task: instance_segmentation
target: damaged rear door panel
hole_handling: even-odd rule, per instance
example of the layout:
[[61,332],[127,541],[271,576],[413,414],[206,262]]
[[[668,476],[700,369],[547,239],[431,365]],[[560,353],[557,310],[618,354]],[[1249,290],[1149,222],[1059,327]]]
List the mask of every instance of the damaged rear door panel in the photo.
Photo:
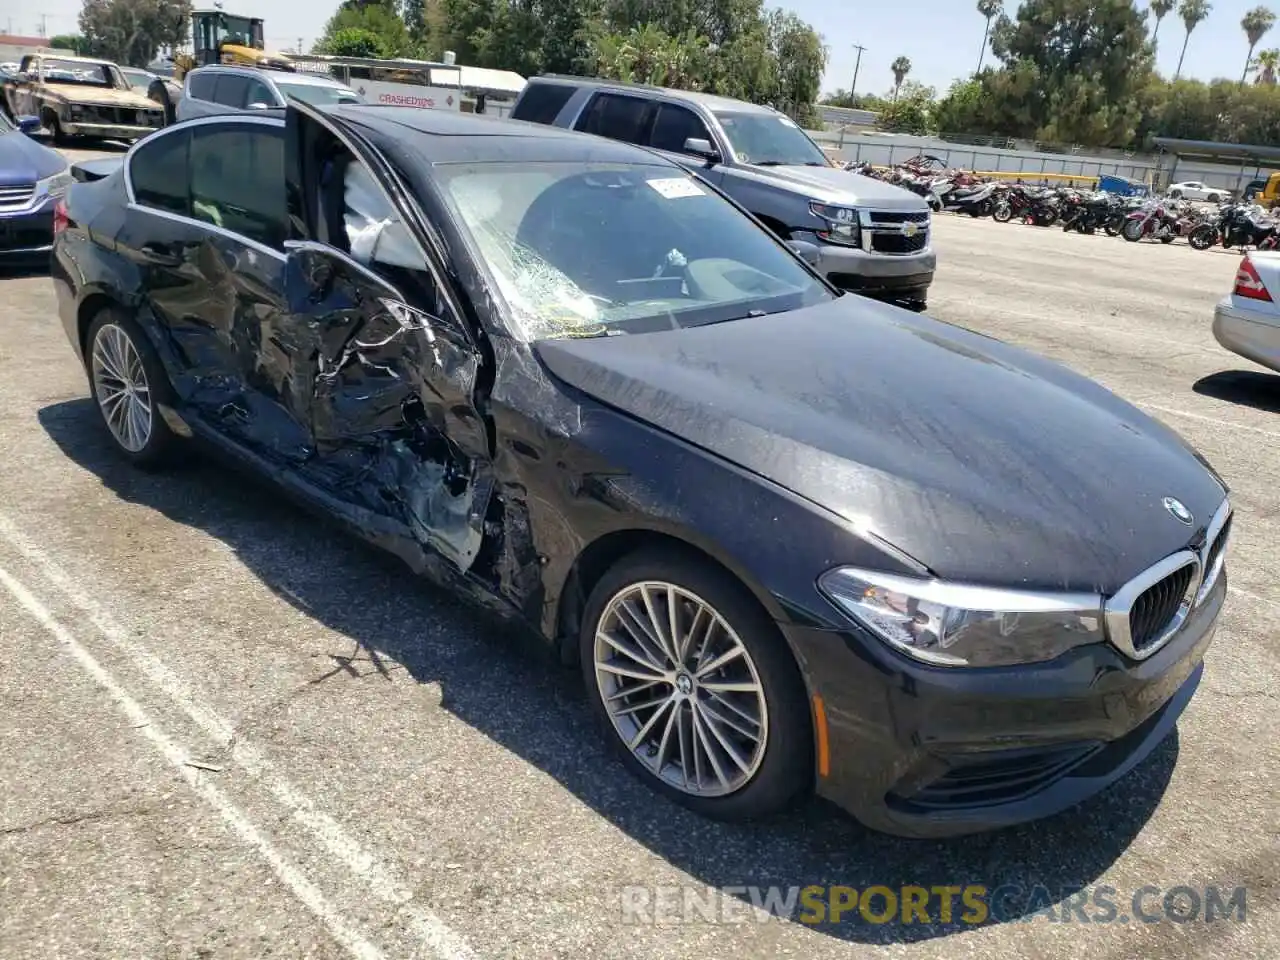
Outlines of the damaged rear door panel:
[[[442,288],[413,224],[416,211],[406,211],[409,197],[386,182],[388,171],[373,147],[338,127],[338,121],[314,112],[290,109],[286,161],[292,238],[286,243],[285,287],[286,315],[275,334],[276,346],[288,359],[288,398],[281,398],[310,429],[313,454],[299,469],[306,479],[354,510],[353,517],[370,510],[402,525],[412,538],[462,572],[469,570],[484,546],[487,514],[494,488],[491,428],[476,402],[483,355]],[[372,182],[389,215],[381,227],[396,235],[395,251],[387,255],[382,238],[365,245],[346,228],[353,215],[334,194],[363,174],[366,187]]]

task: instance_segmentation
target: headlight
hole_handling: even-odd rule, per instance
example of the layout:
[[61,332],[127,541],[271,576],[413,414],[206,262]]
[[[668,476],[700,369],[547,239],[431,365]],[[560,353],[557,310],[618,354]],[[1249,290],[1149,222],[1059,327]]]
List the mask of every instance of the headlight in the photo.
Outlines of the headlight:
[[46,196],[61,197],[65,195],[70,185],[74,183],[74,179],[71,173],[67,170],[44,179],[37,181],[36,197],[42,197]]
[[849,616],[896,649],[922,661],[937,665],[982,667],[1030,663],[1051,660],[1071,648],[1104,640],[1101,596],[1089,594],[1043,593],[954,584],[845,567],[829,571],[818,580],[821,591]]
[[852,246],[857,246],[860,242],[860,229],[858,211],[853,208],[811,202],[809,208],[813,215],[825,221],[827,225],[826,230],[816,231],[818,236],[829,242]]

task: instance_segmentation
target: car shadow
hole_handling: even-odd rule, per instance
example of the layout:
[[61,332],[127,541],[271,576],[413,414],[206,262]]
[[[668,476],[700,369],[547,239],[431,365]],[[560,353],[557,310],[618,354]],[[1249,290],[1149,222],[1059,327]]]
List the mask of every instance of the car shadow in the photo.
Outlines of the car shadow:
[[806,910],[793,899],[781,915],[837,939],[871,943],[913,942],[1018,919],[1094,883],[1128,847],[1152,814],[1167,786],[1179,752],[1176,733],[1116,786],[1073,810],[1031,825],[948,841],[913,841],[872,833],[829,805],[813,799],[786,816],[759,823],[730,825],[704,820],[658,796],[630,777],[596,733],[578,673],[555,664],[542,644],[524,642],[483,614],[413,576],[396,561],[335,530],[331,531],[259,483],[196,454],[182,467],[162,475],[139,472],[117,455],[88,398],[48,405],[37,414],[42,427],[64,453],[122,499],[157,511],[174,522],[199,529],[228,545],[244,565],[278,596],[350,641],[332,649],[311,683],[376,682],[380,673],[403,669],[420,682],[439,682],[444,709],[544,772],[636,841],[689,875],[691,894],[705,897],[707,887],[720,888],[743,908],[771,887],[794,889],[815,885],[855,888],[978,884],[1004,893],[998,908],[976,925],[961,920],[961,901],[945,921],[936,906],[930,920],[867,922],[855,909],[836,922]]
[[1230,370],[1207,375],[1193,384],[1193,391],[1201,395],[1273,413],[1280,413],[1280,375],[1258,371]]
[[48,253],[27,257],[16,258],[8,261],[0,262],[0,279],[23,279],[44,276],[48,276],[50,267]]

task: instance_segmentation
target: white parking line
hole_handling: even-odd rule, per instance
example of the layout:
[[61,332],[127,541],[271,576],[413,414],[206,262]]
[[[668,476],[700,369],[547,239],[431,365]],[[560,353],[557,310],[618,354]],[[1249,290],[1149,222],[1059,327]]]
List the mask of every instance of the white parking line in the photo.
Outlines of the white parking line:
[[186,764],[190,754],[178,746],[119,684],[110,672],[102,666],[25,586],[1,567],[0,583],[40,625],[57,639],[87,673],[102,687],[123,710],[138,733],[152,743],[197,794],[216,811],[241,840],[253,847],[294,895],[321,921],[332,936],[352,955],[363,960],[382,960],[384,954],[355,930],[307,877],[283,857],[250,820],[214,785]]
[[367,851],[332,818],[276,771],[270,761],[257,749],[236,735],[234,727],[203,701],[196,690],[117,623],[48,554],[22,533],[8,517],[0,514],[0,536],[27,559],[81,611],[104,638],[124,654],[198,726],[225,748],[226,756],[261,784],[296,822],[309,831],[334,860],[363,881],[373,896],[395,910],[415,937],[439,960],[470,960],[476,956],[464,940],[434,914],[412,903],[413,887],[377,857]]
[[1235,423],[1223,419],[1200,414],[1192,413],[1143,401],[1137,401],[1136,405],[1167,414],[1205,422],[1224,427],[1244,430],[1256,433],[1273,439],[1280,440],[1280,433],[1244,424]]

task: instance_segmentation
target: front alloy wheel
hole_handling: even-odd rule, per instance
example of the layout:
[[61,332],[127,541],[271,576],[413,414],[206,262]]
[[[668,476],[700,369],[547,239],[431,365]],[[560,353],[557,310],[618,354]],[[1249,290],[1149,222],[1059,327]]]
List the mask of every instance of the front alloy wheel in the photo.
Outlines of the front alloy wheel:
[[730,821],[765,816],[786,808],[812,781],[814,742],[807,693],[795,659],[774,624],[740,583],[720,569],[677,550],[654,548],[631,554],[605,573],[593,589],[583,613],[580,640],[584,677],[593,706],[606,728],[606,734],[630,771],[670,798],[706,816]]
[[747,783],[760,767],[768,734],[768,710],[756,665],[735,631],[713,607],[692,592],[669,582],[647,581],[630,585],[613,596],[598,623],[594,648],[596,684],[615,731],[642,765],[672,788],[694,796],[716,797],[732,793]]

